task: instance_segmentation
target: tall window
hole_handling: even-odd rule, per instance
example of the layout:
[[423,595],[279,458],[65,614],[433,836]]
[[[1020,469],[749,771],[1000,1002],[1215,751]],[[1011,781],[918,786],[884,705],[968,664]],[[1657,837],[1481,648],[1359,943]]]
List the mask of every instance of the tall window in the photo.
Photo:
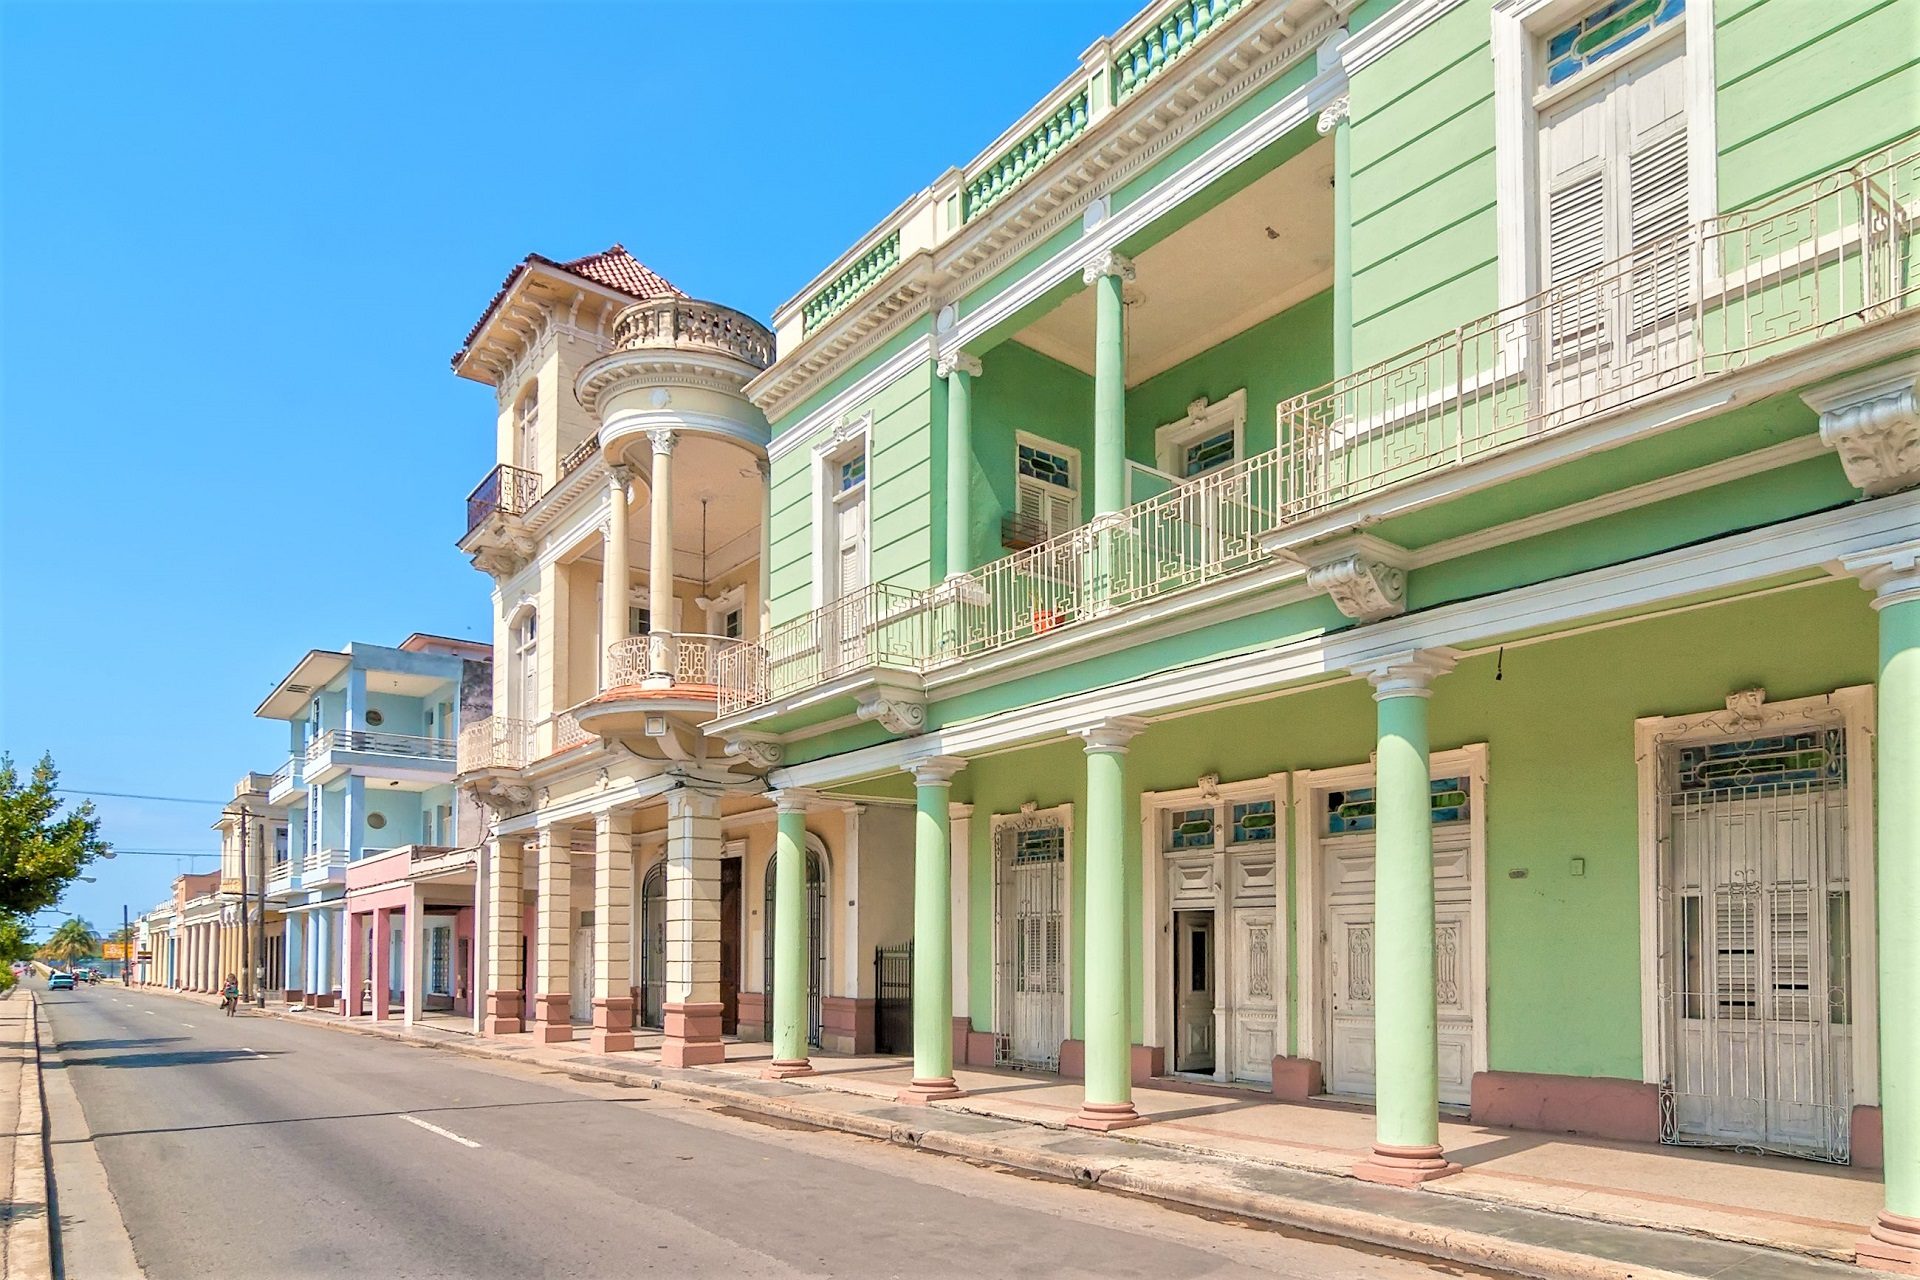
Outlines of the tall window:
[[1081,506],[1079,489],[1080,463],[1078,451],[1042,438],[1021,432],[1016,441],[1016,482],[1014,515],[1002,543],[1010,547],[1031,546],[1070,530],[1078,524]]
[[830,549],[834,557],[834,571],[829,598],[840,598],[854,593],[867,586],[867,451],[863,440],[855,448],[831,458],[828,467],[833,523],[833,541]]
[[530,723],[534,719],[538,702],[537,692],[538,670],[537,637],[537,614],[531,611],[513,628],[509,693],[511,718]]
[[538,383],[530,383],[518,402],[516,410],[516,430],[518,445],[517,465],[528,471],[539,471],[538,439],[539,405]]

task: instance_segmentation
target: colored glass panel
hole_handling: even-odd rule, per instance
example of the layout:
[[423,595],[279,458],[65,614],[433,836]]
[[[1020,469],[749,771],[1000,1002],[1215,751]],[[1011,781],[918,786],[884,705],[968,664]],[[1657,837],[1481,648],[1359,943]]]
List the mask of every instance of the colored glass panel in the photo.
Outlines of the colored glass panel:
[[1605,59],[1619,53],[1684,13],[1686,0],[1610,0],[1554,34],[1548,39],[1546,79],[1549,85],[1561,83]]
[[1170,846],[1174,849],[1211,848],[1214,843],[1214,812],[1211,806],[1172,812],[1169,816],[1170,826]]
[[[1357,832],[1369,832],[1376,829],[1376,793],[1372,787],[1326,792],[1326,832],[1333,835]],[[1470,817],[1469,783],[1465,777],[1433,778],[1430,783],[1430,802],[1433,823],[1437,825],[1465,821]]]
[[1235,451],[1235,433],[1231,428],[1189,445],[1185,451],[1185,475],[1190,476],[1196,475],[1233,460]]
[[840,487],[842,491],[853,488],[864,481],[866,473],[866,455],[862,453],[840,463]]
[[1725,796],[1752,796],[1785,787],[1840,785],[1847,780],[1842,730],[1837,729],[1808,729],[1782,734],[1727,742],[1684,745],[1677,750],[1677,788],[1680,793]]
[[1021,830],[1014,833],[1013,861],[1015,865],[1026,865],[1061,861],[1064,857],[1064,831],[1062,827],[1050,826]]
[[1233,843],[1261,842],[1275,840],[1277,819],[1274,800],[1235,803],[1232,810],[1231,839]]
[[1030,445],[1022,444],[1018,446],[1018,473],[1063,488],[1073,488],[1071,459]]

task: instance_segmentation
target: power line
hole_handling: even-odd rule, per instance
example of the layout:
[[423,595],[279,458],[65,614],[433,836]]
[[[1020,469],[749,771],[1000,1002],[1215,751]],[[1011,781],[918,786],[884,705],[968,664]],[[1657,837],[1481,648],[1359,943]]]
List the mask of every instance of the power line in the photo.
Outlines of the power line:
[[143,856],[183,858],[188,857],[203,857],[216,858],[222,856],[219,851],[193,850],[162,850],[128,849],[115,846],[112,851],[117,856]]
[[89,797],[105,797],[203,805],[211,804],[224,806],[228,801],[206,799],[94,790],[92,791],[74,788],[53,788],[56,793]]

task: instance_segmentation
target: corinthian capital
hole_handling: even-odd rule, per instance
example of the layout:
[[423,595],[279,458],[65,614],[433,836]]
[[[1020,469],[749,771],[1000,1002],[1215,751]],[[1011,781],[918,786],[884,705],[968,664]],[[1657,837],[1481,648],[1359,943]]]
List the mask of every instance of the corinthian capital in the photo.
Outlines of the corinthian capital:
[[1111,250],[1106,250],[1096,255],[1083,265],[1083,282],[1090,286],[1105,276],[1118,276],[1125,283],[1133,282],[1136,277],[1135,265],[1131,259]]
[[1340,123],[1350,119],[1350,100],[1348,95],[1342,94],[1323,109],[1319,114],[1317,122],[1317,131],[1322,136],[1330,134]]
[[655,456],[661,456],[670,455],[675,445],[676,434],[671,428],[659,427],[647,432],[652,447],[652,451]]
[[939,357],[936,367],[937,375],[943,379],[949,378],[956,372],[964,373],[970,377],[980,377],[983,371],[981,363],[977,358],[960,351],[955,351]]

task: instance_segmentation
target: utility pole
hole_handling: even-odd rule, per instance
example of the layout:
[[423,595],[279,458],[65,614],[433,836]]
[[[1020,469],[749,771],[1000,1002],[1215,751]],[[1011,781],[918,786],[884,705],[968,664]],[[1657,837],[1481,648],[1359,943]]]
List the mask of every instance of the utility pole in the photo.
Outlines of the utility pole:
[[[256,937],[255,976],[255,1007],[265,1010],[266,949],[265,918],[266,903],[267,857],[266,838],[262,839],[262,866],[257,880],[258,928]],[[272,828],[263,825],[263,833],[270,835]]]
[[135,949],[130,922],[130,910],[128,905],[123,902],[123,927],[121,933],[122,952],[121,973],[123,987],[131,987],[131,966],[135,953]]
[[239,945],[241,976],[240,1000],[251,1002],[252,973],[251,969],[248,920],[248,878],[247,874],[250,809],[243,803],[239,808],[240,823],[239,836],[240,857],[239,918]]

